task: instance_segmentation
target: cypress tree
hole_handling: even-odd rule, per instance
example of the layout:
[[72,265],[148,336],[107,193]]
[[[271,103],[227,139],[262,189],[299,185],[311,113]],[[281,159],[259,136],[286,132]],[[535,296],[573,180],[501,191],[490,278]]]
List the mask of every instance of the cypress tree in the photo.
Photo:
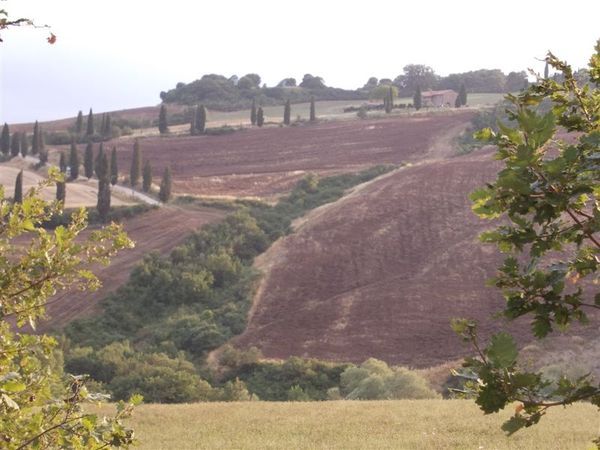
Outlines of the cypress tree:
[[159,194],[159,198],[161,202],[165,203],[169,201],[171,197],[171,188],[172,182],[171,171],[170,167],[166,167],[164,170],[163,176],[161,181]]
[[548,62],[546,62],[544,70],[544,79],[548,79],[549,77],[549,67]]
[[70,154],[69,159],[70,175],[71,179],[76,180],[79,175],[79,167],[80,163],[78,150],[74,141],[74,139],[71,143]]
[[98,179],[108,179],[108,165],[104,166],[103,161],[106,159],[103,148],[103,143],[100,143],[99,150],[94,162],[94,171]]
[[103,136],[105,136],[106,124],[106,113],[103,113],[101,118],[100,133]]
[[10,144],[11,146],[9,126],[6,122],[3,127],[0,139],[0,148],[1,152],[5,155],[8,155],[10,151]]
[[21,142],[20,133],[15,131],[12,136],[11,143],[11,157],[15,157],[19,155],[20,151],[20,146]]
[[262,107],[258,107],[256,120],[256,124],[258,127],[262,127],[264,123],[264,115]]
[[31,150],[31,154],[36,155],[39,151],[40,133],[38,121],[36,121],[34,125],[33,132]]
[[461,106],[461,98],[460,93],[459,93],[456,98],[455,101],[455,107],[458,108]]
[[40,154],[40,161],[43,157],[47,162],[47,156],[48,156],[47,152],[45,148],[45,142],[43,133],[42,128],[41,126],[38,126],[37,145],[38,150]]
[[87,178],[91,179],[94,173],[94,162],[93,147],[91,142],[89,140],[85,150],[84,157],[84,173]]
[[132,187],[135,187],[138,183],[141,173],[141,163],[142,159],[140,145],[138,139],[135,139],[131,165],[130,172],[130,183]]
[[197,133],[196,125],[197,119],[197,110],[198,108],[197,107],[193,109],[190,124],[190,134],[191,136],[195,136]]
[[290,100],[288,99],[285,104],[284,109],[283,121],[285,125],[290,125],[291,117],[291,109]]
[[420,110],[422,106],[422,96],[421,89],[419,85],[417,85],[416,90],[413,97],[413,106],[414,106],[416,110]]
[[394,95],[392,86],[389,86],[389,89],[386,97],[385,98],[384,104],[386,113],[389,114],[392,112],[393,106],[393,99]]
[[13,199],[14,203],[22,203],[23,199],[23,171],[22,169],[16,177],[14,195]]
[[90,136],[94,135],[94,119],[93,115],[92,108],[90,108],[87,119],[87,127],[86,136]]
[[[111,197],[110,182],[106,179],[100,179],[98,185],[97,210],[100,217],[101,222],[106,222],[110,211]],[[106,160],[106,155],[104,155],[104,161],[108,164]]]
[[460,106],[465,106],[467,103],[467,95],[466,88],[464,83],[462,83],[460,87],[458,98],[461,100],[459,100]]
[[20,148],[21,154],[23,157],[27,156],[29,148],[28,147],[28,143],[27,134],[26,132],[22,132],[20,136],[21,136],[21,143]]
[[204,134],[206,129],[207,113],[206,109],[204,105],[200,105],[197,107],[196,114],[196,122],[195,126],[197,134]]
[[160,134],[164,134],[168,133],[167,114],[166,108],[164,104],[161,104],[160,110],[159,112],[158,127]]
[[146,160],[144,165],[143,172],[143,178],[142,187],[144,192],[148,192],[151,190],[152,182],[152,168],[149,160]]
[[61,173],[66,173],[67,163],[66,164],[66,159],[64,151],[62,151],[60,152],[59,163],[59,169]]
[[76,121],[75,126],[75,130],[77,134],[77,135],[81,135],[81,134],[83,130],[83,115],[81,110],[79,110]]
[[66,197],[66,183],[63,181],[58,181],[56,185],[56,200],[63,203],[64,204]]
[[315,100],[313,95],[312,97],[311,95],[310,104],[310,111],[309,120],[312,122],[316,121],[315,101]]
[[112,136],[112,121],[111,117],[109,113],[106,113],[106,117],[103,130],[103,135],[107,138],[111,138]]
[[45,165],[48,161],[48,153],[44,146],[42,147],[39,152],[39,156],[38,154],[39,160],[41,165]]
[[250,118],[251,122],[252,125],[256,125],[257,121],[257,113],[256,102],[254,98],[252,101],[252,102]]
[[111,154],[110,171],[110,181],[112,185],[116,184],[118,180],[118,172],[117,157],[116,146],[113,146]]

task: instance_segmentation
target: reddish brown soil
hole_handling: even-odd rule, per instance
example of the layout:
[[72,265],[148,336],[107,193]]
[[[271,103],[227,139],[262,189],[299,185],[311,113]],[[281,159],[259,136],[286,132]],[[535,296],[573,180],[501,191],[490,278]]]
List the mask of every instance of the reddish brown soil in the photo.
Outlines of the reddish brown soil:
[[[151,137],[140,140],[144,158],[151,161],[155,176],[160,176],[165,166],[170,165],[174,175],[174,192],[203,195],[252,196],[268,197],[285,191],[307,171],[325,174],[354,171],[377,164],[397,164],[422,159],[434,141],[439,136],[465,126],[473,112],[456,112],[448,115],[423,115],[372,120],[333,121],[309,126],[244,129],[229,135],[217,136],[175,137]],[[119,168],[129,168],[133,145],[130,139],[116,141],[119,158]]]
[[[262,257],[258,265],[267,269],[247,330],[236,342],[242,346],[257,345],[267,357],[283,358],[294,355],[359,362],[371,357],[418,367],[426,367],[454,359],[470,352],[449,328],[452,317],[468,317],[480,320],[484,336],[498,328],[498,322],[490,319],[491,314],[499,310],[502,302],[498,292],[485,287],[485,280],[494,274],[499,259],[495,249],[479,245],[477,234],[490,226],[471,213],[467,194],[493,177],[497,169],[488,152],[479,155],[428,162],[403,169],[376,181],[331,206],[312,213],[297,232],[281,240]],[[527,338],[525,326],[520,337]]]
[[131,239],[135,241],[136,245],[134,249],[123,251],[113,258],[110,265],[97,267],[94,271],[102,282],[102,287],[95,292],[65,291],[58,294],[50,300],[47,310],[49,320],[40,324],[38,328],[42,331],[52,328],[61,327],[76,318],[94,313],[97,309],[98,303],[109,293],[115,290],[127,280],[131,271],[141,260],[144,254],[154,251],[164,254],[168,254],[172,248],[182,242],[189,233],[205,224],[219,220],[223,217],[223,211],[207,208],[201,210],[187,211],[168,207],[164,207],[137,216],[125,222],[124,227]]

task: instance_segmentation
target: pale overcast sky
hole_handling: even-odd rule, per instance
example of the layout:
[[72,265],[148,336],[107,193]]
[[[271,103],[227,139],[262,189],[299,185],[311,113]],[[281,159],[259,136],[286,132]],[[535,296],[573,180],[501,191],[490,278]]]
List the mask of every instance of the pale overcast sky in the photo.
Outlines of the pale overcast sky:
[[525,0],[479,1],[410,1],[250,0],[190,1],[90,0],[0,0],[0,9],[6,9],[12,19],[22,16],[32,18],[39,24],[50,24],[58,39],[54,46],[46,43],[47,30],[21,29],[3,30],[0,48],[0,123],[45,120],[74,115],[91,107],[97,112],[158,104],[160,91],[171,89],[179,81],[190,82],[207,73],[240,76],[250,72],[258,73],[269,86],[286,77],[302,78],[305,73],[322,76],[328,85],[353,89],[363,85],[370,76],[395,78],[408,63],[427,64],[440,75],[484,68],[499,68],[506,72],[532,68],[542,72],[544,64],[538,61],[549,49],[576,67],[585,66],[600,32],[600,1],[529,1]]

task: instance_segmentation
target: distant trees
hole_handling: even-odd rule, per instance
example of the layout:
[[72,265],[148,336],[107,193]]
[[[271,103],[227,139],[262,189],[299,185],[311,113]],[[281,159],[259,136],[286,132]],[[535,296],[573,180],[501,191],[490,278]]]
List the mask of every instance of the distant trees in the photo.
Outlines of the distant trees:
[[75,132],[80,136],[83,131],[83,115],[81,110],[79,110],[76,120],[75,127]]
[[425,65],[415,64],[408,64],[403,69],[403,73],[396,78],[393,83],[399,89],[401,94],[405,95],[409,95],[417,90],[417,86],[420,89],[433,89],[438,85],[439,78],[431,67]]
[[419,85],[417,85],[416,88],[415,92],[413,96],[413,105],[416,110],[417,110],[421,109],[422,105],[422,96],[421,89]]
[[19,132],[15,131],[12,136],[11,141],[11,157],[15,157],[19,155],[20,151],[21,138]]
[[90,108],[87,119],[87,124],[86,135],[89,137],[94,135],[95,128],[94,127],[94,119],[93,115],[92,108]]
[[141,173],[141,163],[142,159],[140,145],[139,140],[135,138],[130,171],[130,184],[133,188],[138,184]]
[[98,153],[95,159],[94,164],[94,171],[98,179],[104,178],[108,178],[108,171],[109,169],[108,162],[105,166],[103,162],[106,158],[103,148],[103,143],[100,143]]
[[91,179],[94,173],[94,161],[93,146],[91,141],[87,143],[84,155],[84,173],[87,178]]
[[314,97],[315,96],[311,96],[310,103],[310,107],[309,120],[312,122],[316,121],[315,99]]
[[70,175],[71,179],[76,180],[79,175],[79,166],[80,164],[79,153],[74,140],[71,143],[69,159]]
[[394,86],[390,85],[388,86],[380,86],[385,88],[384,105],[384,109],[387,114],[391,113],[393,108],[394,98],[394,94],[395,96],[396,89]]
[[101,133],[104,138],[108,138],[112,137],[112,121],[111,117],[109,113],[108,113],[103,114],[101,129]]
[[164,170],[163,175],[160,186],[159,194],[159,198],[161,202],[165,203],[169,201],[171,197],[172,180],[171,169],[167,166]]
[[64,151],[62,151],[60,152],[59,161],[59,169],[62,174],[66,173],[67,164],[65,155]]
[[250,117],[251,123],[252,125],[256,125],[257,121],[257,113],[256,100],[254,99],[253,98],[252,103]]
[[27,133],[23,131],[20,135],[21,139],[20,150],[23,157],[27,156],[29,148],[28,144]]
[[190,123],[190,135],[193,136],[197,135],[196,125],[197,117],[197,108],[194,108],[192,112]]
[[297,85],[296,79],[291,77],[290,78],[286,78],[280,81],[277,85],[277,87],[296,87]]
[[256,124],[258,127],[262,127],[264,123],[264,115],[262,107],[259,107],[257,111],[256,120]]
[[23,199],[23,170],[21,170],[18,174],[15,181],[15,186],[13,199],[14,203],[22,203]]
[[206,130],[207,111],[203,104],[196,107],[195,118],[196,122],[195,123],[196,134],[204,134]]
[[168,133],[167,114],[166,108],[164,104],[161,104],[158,121],[158,127],[160,134],[164,134]]
[[142,183],[142,188],[144,192],[150,192],[152,184],[152,169],[151,164],[149,160],[146,160],[144,166],[143,170]]
[[113,185],[117,184],[118,180],[118,168],[117,157],[116,146],[113,146],[111,154],[110,167],[110,181],[112,185]]
[[33,133],[32,139],[31,152],[33,155],[37,155],[39,151],[40,143],[40,131],[38,122],[37,120],[34,124]]
[[100,144],[100,148],[96,162],[96,173],[98,177],[98,192],[97,209],[101,222],[106,222],[110,211],[111,198],[110,183],[110,170],[107,157],[102,148],[102,144]]
[[257,74],[250,73],[245,75],[238,80],[237,87],[244,90],[258,89],[260,87],[261,77]]
[[298,86],[309,89],[322,89],[326,88],[323,78],[309,74],[304,74],[302,82]]
[[290,100],[288,99],[285,103],[284,107],[283,122],[286,125],[290,125],[291,119],[291,109]]
[[10,151],[10,134],[9,127],[7,123],[4,123],[4,124],[0,138],[0,148],[1,152],[5,155],[8,155]]

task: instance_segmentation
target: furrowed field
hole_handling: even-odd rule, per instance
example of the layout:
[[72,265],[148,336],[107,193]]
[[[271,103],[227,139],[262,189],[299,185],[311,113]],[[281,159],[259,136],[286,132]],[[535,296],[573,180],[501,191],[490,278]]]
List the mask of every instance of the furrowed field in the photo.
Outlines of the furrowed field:
[[140,440],[139,449],[297,449],[561,449],[592,449],[591,441],[599,426],[596,407],[579,404],[566,409],[550,411],[538,426],[523,430],[508,438],[499,427],[514,411],[505,409],[500,415],[484,416],[470,400],[405,400],[401,401],[344,401],[296,403],[255,402],[237,403],[201,403],[181,405],[144,405],[136,409],[132,423]]

